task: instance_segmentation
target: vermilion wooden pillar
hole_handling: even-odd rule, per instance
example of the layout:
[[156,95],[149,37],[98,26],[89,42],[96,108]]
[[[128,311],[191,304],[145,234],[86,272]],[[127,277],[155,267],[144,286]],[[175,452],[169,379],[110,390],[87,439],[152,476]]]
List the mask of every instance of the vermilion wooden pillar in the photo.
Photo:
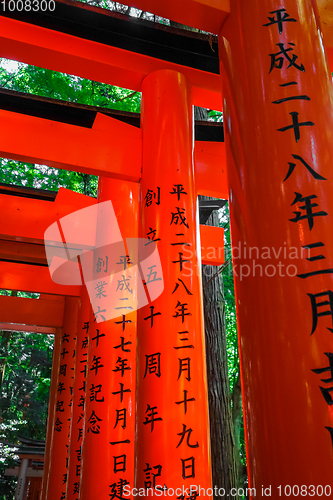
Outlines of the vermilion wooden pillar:
[[74,297],[66,297],[65,302],[64,318],[63,329],[60,341],[60,349],[59,356],[60,358],[56,392],[57,394],[54,421],[52,431],[50,461],[49,464],[49,477],[46,492],[46,500],[66,500],[66,489],[68,466],[69,438],[72,400],[72,391],[74,372],[75,347],[78,317],[78,298]]
[[333,459],[333,370],[332,327],[333,305],[332,167],[333,149],[332,76],[329,71],[313,1],[307,0],[233,0],[231,4],[231,13],[220,34],[220,54],[223,77],[224,119],[228,152],[228,172],[238,320],[239,327],[250,485],[256,488],[256,498],[265,496],[260,488],[271,488],[272,499],[298,495],[319,497],[322,493],[315,488],[328,485],[333,489],[332,473]]
[[50,387],[48,410],[47,432],[46,435],[45,452],[42,483],[41,494],[40,500],[45,500],[50,472],[50,467],[51,447],[53,442],[54,422],[56,406],[58,378],[60,361],[60,352],[62,332],[62,328],[58,328],[55,334],[52,361],[52,367]]
[[75,370],[73,392],[73,400],[71,420],[69,458],[69,465],[67,485],[67,495],[66,500],[78,500],[80,491],[81,464],[83,431],[86,387],[87,356],[88,352],[88,336],[89,332],[91,311],[90,300],[85,286],[81,286],[81,290],[77,333],[75,353]]
[[[163,269],[164,291],[159,297],[138,311],[138,350],[136,475],[138,488],[169,488],[165,495],[190,497],[190,485],[211,488],[211,473],[205,356],[200,267],[200,250],[193,159],[193,128],[191,88],[185,77],[179,73],[165,70],[150,74],[143,82],[142,126],[143,132],[143,173],[140,188],[141,236],[156,241]],[[163,279],[153,265],[144,276],[146,284],[151,286]],[[202,489],[200,496],[206,496]]]
[[[107,244],[113,238],[114,221],[103,221],[103,227],[97,221],[98,241],[106,244],[94,251],[93,264],[95,282],[89,293],[95,292],[93,308],[94,312],[90,320],[85,413],[85,429],[82,450],[82,464],[80,494],[80,500],[93,500],[97,498],[132,498],[125,492],[125,485],[132,490],[134,483],[135,391],[136,369],[136,310],[125,301],[120,302],[115,299],[115,294],[126,292],[126,285],[136,295],[136,286],[128,281],[128,270],[136,258],[127,247],[126,238],[137,238],[138,216],[138,185],[133,183],[104,178],[99,178],[98,197],[99,202],[112,201],[116,218],[125,244]],[[99,300],[108,297],[106,309],[119,307],[113,319],[102,321],[106,310],[99,306]],[[120,283],[110,293],[109,285],[113,282]]]

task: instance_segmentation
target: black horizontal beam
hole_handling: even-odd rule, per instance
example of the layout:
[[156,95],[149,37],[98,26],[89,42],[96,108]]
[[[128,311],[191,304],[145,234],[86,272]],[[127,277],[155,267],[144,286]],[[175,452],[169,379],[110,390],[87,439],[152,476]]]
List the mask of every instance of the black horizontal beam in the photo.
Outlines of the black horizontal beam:
[[4,0],[6,7],[0,9],[0,15],[71,35],[84,39],[89,40],[185,66],[216,74],[219,74],[219,62],[217,37],[172,28],[140,19],[135,18],[103,9],[96,8],[77,2],[64,2],[56,1],[54,11],[36,12],[24,10],[9,10],[9,0]]
[[[91,106],[83,105],[55,99],[46,98],[24,93],[0,89],[0,109],[65,123],[88,128],[92,128],[97,112],[102,113],[136,127],[140,127],[140,114]],[[197,121],[195,124],[195,140],[202,141],[223,142],[224,139],[222,123]]]

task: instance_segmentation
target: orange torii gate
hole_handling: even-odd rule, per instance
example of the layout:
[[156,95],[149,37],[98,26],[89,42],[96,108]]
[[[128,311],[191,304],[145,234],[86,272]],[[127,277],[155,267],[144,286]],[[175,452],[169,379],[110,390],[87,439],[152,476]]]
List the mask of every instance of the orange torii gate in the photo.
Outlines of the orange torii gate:
[[[141,130],[98,113],[89,129],[35,115],[20,114],[7,108],[1,111],[0,150],[3,156],[91,173],[145,186],[140,195],[141,212],[140,233],[146,237],[150,229],[161,253],[162,270],[171,278],[166,287],[167,296],[137,312],[141,327],[138,346],[138,402],[136,479],[126,476],[127,455],[122,445],[133,445],[130,439],[109,443],[122,451],[109,452],[110,477],[96,477],[96,494],[123,498],[124,486],[146,487],[171,489],[181,484],[206,489],[201,496],[211,496],[209,445],[204,424],[207,420],[206,389],[199,279],[192,272],[200,263],[199,251],[187,259],[192,273],[185,278],[183,253],[172,247],[180,236],[182,245],[196,247],[199,235],[194,229],[197,193],[227,198],[223,145],[194,144],[191,120],[191,104],[220,109],[222,84],[233,245],[242,254],[235,275],[250,487],[257,489],[251,496],[330,495],[333,432],[331,386],[333,353],[329,353],[331,324],[326,316],[333,318],[331,237],[328,219],[332,202],[328,191],[332,150],[330,135],[333,96],[329,66],[333,51],[325,51],[315,0],[238,0],[230,1],[196,0],[159,2],[136,0],[134,6],[219,35],[219,59],[198,49],[190,63],[171,37],[157,48],[167,46],[166,54],[156,51],[155,40],[138,36],[137,47],[122,25],[117,31],[116,24],[125,20],[69,1],[57,2],[57,30],[46,15],[33,20],[28,13],[2,13],[0,20],[3,56],[144,92]],[[1,287],[78,297],[80,287],[51,284],[46,268],[30,271],[28,264],[6,264]],[[17,223],[9,229],[0,230],[1,234],[36,240],[39,227]],[[108,354],[101,349],[87,356],[87,371],[98,372]],[[92,415],[85,414],[85,433],[99,434],[102,421],[94,408]],[[194,349],[201,379],[195,379],[189,354],[174,356],[186,340],[188,349]],[[121,404],[134,389],[115,379]],[[59,485],[48,492],[48,500],[66,498]],[[98,382],[90,382],[93,400],[103,402]],[[82,439],[83,471],[89,475],[89,455]],[[113,370],[125,375],[125,369],[133,369],[121,355],[118,367]],[[113,35],[106,39],[101,32],[111,22]],[[24,127],[25,135],[13,136],[18,127]],[[74,13],[80,13],[81,26],[73,21]],[[93,29],[88,33],[83,24],[89,19]],[[97,345],[100,334],[96,325],[93,334]],[[92,499],[87,490],[81,492],[81,498]],[[14,309],[8,322],[17,323]],[[124,332],[120,347],[129,342]],[[196,403],[200,409],[195,427]],[[175,376],[174,386],[166,377]],[[89,323],[97,317],[94,310]],[[162,455],[156,453],[156,442]],[[166,387],[165,399],[160,395]],[[67,24],[62,21],[72,15]]]

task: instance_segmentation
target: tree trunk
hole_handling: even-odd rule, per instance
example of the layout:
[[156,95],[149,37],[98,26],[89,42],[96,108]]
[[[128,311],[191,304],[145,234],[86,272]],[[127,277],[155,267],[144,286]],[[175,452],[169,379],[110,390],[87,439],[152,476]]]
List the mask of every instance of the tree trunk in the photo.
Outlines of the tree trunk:
[[[12,332],[10,331],[0,331],[0,336],[5,339],[6,339],[4,347],[4,356],[0,358],[0,396],[1,398],[2,387],[5,371],[6,364],[8,356],[8,350],[12,334]],[[12,291],[10,295],[14,297],[17,297],[18,293],[17,291]]]
[[[237,488],[238,484],[233,425],[231,405],[231,398],[228,374],[226,343],[226,331],[224,309],[223,282],[220,274],[211,281],[211,277],[217,273],[217,267],[202,265],[205,330],[208,386],[208,393],[210,425],[212,461],[213,486],[225,489],[226,495],[230,493],[231,488]],[[207,225],[218,226],[218,214],[214,211],[208,220]],[[200,200],[209,200],[209,197],[200,196]],[[218,494],[213,497],[219,499]]]

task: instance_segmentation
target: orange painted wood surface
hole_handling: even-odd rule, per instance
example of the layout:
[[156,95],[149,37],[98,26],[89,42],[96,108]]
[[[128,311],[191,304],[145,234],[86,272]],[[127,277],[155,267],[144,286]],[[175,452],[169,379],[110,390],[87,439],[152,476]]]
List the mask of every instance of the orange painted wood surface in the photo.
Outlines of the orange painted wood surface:
[[[131,300],[134,295],[137,302],[137,285],[130,280],[130,299],[123,294],[121,285],[118,292],[114,287],[113,293],[126,299],[124,303],[109,294],[109,285],[113,282],[123,284],[132,268],[128,263],[127,254],[131,263],[136,263],[137,255],[132,253],[135,246],[128,248],[126,238],[137,239],[138,233],[139,202],[138,198],[139,188],[138,184],[100,177],[98,189],[98,199],[100,203],[111,201],[124,245],[108,245],[117,229],[112,221],[105,227],[97,227],[99,240],[103,240],[104,245],[94,251],[94,276],[97,285],[89,292],[94,294],[93,314],[90,320],[86,407],[85,420],[85,432],[82,450],[82,475],[80,489],[80,499],[107,498],[116,493],[121,495],[122,487],[126,484],[132,489],[134,485],[134,460],[136,389],[137,311]],[[99,290],[106,298],[106,312],[118,306],[113,319],[97,322],[95,318],[100,319],[103,312],[97,313],[101,309],[95,297]],[[96,271],[97,261],[102,262],[104,267]],[[106,257],[108,260],[108,272],[105,272]],[[117,263],[113,268],[111,262]],[[117,248],[119,253],[114,254]]]
[[53,327],[63,327],[64,300],[58,301],[43,299],[35,299],[18,297],[4,296],[0,296],[0,318],[1,322],[16,323],[31,325]]
[[[224,232],[223,228],[206,225],[200,225],[201,253],[201,258],[202,264],[207,265],[213,265],[218,266],[222,265],[225,261],[224,248]],[[186,258],[186,249],[184,253],[184,258]]]
[[0,28],[1,56],[45,68],[75,75],[85,78],[135,90],[141,91],[142,81],[150,72],[165,69],[182,71],[187,76],[194,86],[194,103],[199,106],[218,110],[222,108],[220,75],[213,74],[124,50],[73,36],[1,16],[0,21]]
[[78,321],[78,311],[79,299],[75,297],[66,297],[65,301],[64,324],[61,337],[60,336],[59,367],[57,375],[57,382],[54,420],[52,430],[50,449],[49,468],[50,471],[47,484],[45,498],[48,500],[58,500],[62,497],[66,498],[66,488],[68,467],[69,437],[71,420],[73,377],[75,362],[75,349]]
[[[156,244],[161,261],[165,289],[159,296],[138,311],[138,357],[136,463],[137,488],[153,488],[149,495],[160,496],[164,487],[171,490],[162,494],[176,497],[182,495],[182,486],[211,488],[211,467],[203,319],[202,312],[202,292],[200,275],[200,252],[197,237],[197,199],[194,175],[192,129],[191,87],[185,76],[168,70],[149,74],[143,85],[142,125],[143,129],[143,175],[140,187],[141,223],[141,236],[145,237],[150,230],[156,230]],[[149,282],[163,278],[156,272],[143,276]],[[191,258],[185,257],[185,248],[191,251]],[[205,496],[201,491],[200,496],[210,498],[212,491]],[[175,123],[178,133],[174,133]]]
[[[63,217],[78,210],[88,207],[97,203],[97,200],[91,197],[62,188],[61,187],[54,202],[22,197],[6,195],[0,195],[0,208],[2,215],[0,222],[0,253],[8,251],[8,244],[5,242],[3,247],[1,239],[28,242],[40,244],[44,244],[44,233],[49,226]],[[17,247],[13,246],[13,250]]]
[[61,295],[76,296],[80,296],[80,286],[60,285],[53,282],[50,276],[48,267],[14,263],[10,262],[0,262],[0,289],[14,290],[37,293],[43,293]]
[[[98,113],[92,129],[85,128],[12,112],[0,110],[0,150],[1,156],[23,161],[34,162],[60,168],[137,182],[140,180],[142,168],[142,130],[105,115]],[[197,188],[199,194],[226,199],[228,195],[226,170],[225,149],[224,143],[196,141],[194,151]],[[18,129],[26,130],[24,134],[16,135]]]
[[91,311],[91,307],[89,297],[85,286],[81,286],[81,290],[78,320],[78,325],[75,352],[75,362],[73,388],[73,395],[69,449],[69,463],[66,490],[66,500],[75,500],[79,498],[82,461],[82,445],[85,407],[87,394],[86,381],[88,346],[88,340]]
[[258,491],[252,498],[266,498],[261,489],[271,486],[272,498],[287,498],[298,495],[297,487],[290,494],[288,485],[308,485],[302,494],[310,495],[309,485],[332,485],[333,456],[332,451],[333,423],[331,383],[332,329],[333,306],[332,302],[333,244],[332,228],[333,206],[332,188],[333,126],[332,104],[333,100],[332,77],[323,46],[320,29],[312,0],[286,0],[281,3],[274,0],[232,0],[230,14],[220,34],[219,50],[224,83],[226,148],[227,152],[232,245],[234,250],[235,287],[241,360],[250,486]]

